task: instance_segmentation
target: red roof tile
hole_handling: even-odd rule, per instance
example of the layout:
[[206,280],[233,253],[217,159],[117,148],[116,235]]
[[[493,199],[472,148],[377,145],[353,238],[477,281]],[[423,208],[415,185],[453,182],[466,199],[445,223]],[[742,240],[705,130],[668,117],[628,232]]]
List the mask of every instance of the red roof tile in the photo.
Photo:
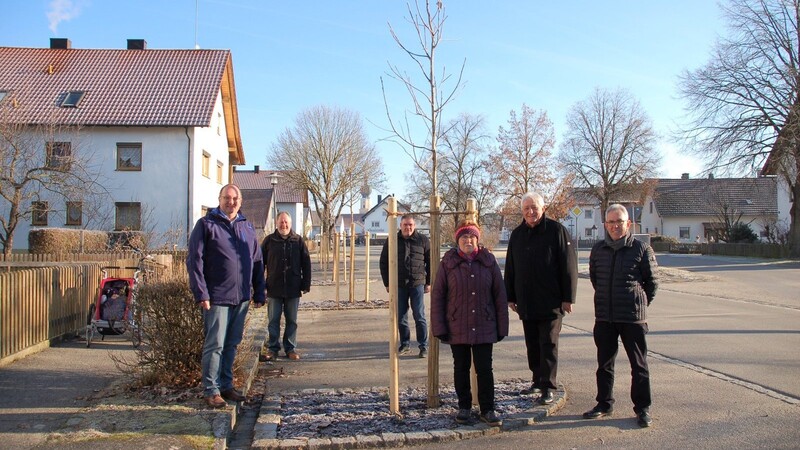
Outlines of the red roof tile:
[[[8,91],[5,103],[13,100],[16,105],[9,120],[23,124],[44,124],[55,123],[69,125],[100,126],[210,126],[215,103],[228,64],[232,64],[230,50],[149,50],[63,49],[22,48],[0,47],[0,90]],[[85,95],[76,108],[58,106],[66,93],[74,90],[84,91]]]

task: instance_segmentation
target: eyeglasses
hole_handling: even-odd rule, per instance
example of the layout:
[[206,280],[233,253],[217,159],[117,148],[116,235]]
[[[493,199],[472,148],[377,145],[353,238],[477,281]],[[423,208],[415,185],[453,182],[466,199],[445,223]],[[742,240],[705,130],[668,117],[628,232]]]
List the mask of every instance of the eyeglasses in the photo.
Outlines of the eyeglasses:
[[606,221],[606,224],[613,226],[620,226],[627,222],[627,220],[616,220],[614,221]]

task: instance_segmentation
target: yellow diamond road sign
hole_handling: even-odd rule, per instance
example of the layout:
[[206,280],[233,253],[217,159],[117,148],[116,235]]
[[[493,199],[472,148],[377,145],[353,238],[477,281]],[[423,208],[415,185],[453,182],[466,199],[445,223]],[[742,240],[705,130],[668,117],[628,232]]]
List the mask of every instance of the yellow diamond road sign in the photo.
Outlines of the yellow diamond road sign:
[[571,210],[577,216],[581,214],[582,210],[578,207],[577,206]]

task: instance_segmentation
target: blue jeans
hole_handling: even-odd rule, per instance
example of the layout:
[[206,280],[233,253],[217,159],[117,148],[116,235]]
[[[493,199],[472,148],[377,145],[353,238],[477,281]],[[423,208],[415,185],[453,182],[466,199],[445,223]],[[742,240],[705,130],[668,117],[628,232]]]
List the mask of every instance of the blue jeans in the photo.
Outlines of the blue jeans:
[[425,315],[424,294],[424,285],[407,288],[403,287],[398,287],[398,327],[401,346],[408,346],[410,342],[410,329],[408,323],[408,317],[409,303],[415,323],[416,333],[416,338],[420,349],[427,349],[428,345],[427,324]]
[[282,313],[286,320],[283,338],[283,349],[287,354],[295,350],[296,346],[297,320],[300,298],[281,298],[267,297],[269,318],[268,329],[269,338],[268,347],[270,351],[277,353],[281,350],[280,335],[280,325]]
[[203,349],[201,365],[202,369],[202,384],[205,396],[212,396],[233,388],[233,367],[237,347],[242,340],[243,336],[245,321],[250,301],[244,301],[237,306],[231,306],[211,305],[209,310],[203,310],[205,338]]

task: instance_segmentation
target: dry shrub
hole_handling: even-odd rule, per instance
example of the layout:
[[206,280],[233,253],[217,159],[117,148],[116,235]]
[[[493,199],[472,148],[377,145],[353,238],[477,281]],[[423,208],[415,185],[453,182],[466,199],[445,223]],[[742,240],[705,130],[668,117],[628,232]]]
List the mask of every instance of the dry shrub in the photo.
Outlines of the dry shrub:
[[[155,277],[138,286],[136,296],[136,313],[139,319],[142,340],[142,344],[136,351],[136,361],[119,363],[120,368],[136,377],[140,386],[196,387],[200,383],[201,375],[201,362],[204,339],[204,332],[202,312],[195,302],[188,285],[188,277],[184,267],[180,267],[184,270],[165,271],[156,281]],[[242,352],[238,351],[234,367],[234,375],[241,379]],[[240,345],[239,350],[252,346],[253,337],[247,335],[245,325],[245,335]]]
[[193,386],[200,382],[201,366],[200,366],[204,336],[202,315],[188,286],[188,278],[185,272],[178,272],[164,279],[140,284],[137,290],[136,301],[136,312],[141,319],[141,330],[143,343],[137,350],[137,373],[140,382],[144,385]]
[[[108,247],[108,233],[103,231],[59,228],[41,228],[32,230],[28,233],[28,243],[29,253],[34,253],[38,254],[47,253],[74,252],[82,251],[89,252],[106,251]],[[81,249],[81,242],[83,239],[83,244]]]

